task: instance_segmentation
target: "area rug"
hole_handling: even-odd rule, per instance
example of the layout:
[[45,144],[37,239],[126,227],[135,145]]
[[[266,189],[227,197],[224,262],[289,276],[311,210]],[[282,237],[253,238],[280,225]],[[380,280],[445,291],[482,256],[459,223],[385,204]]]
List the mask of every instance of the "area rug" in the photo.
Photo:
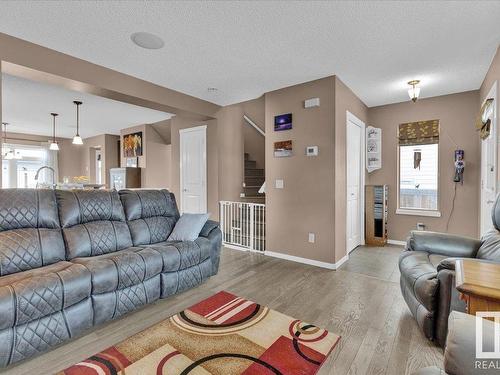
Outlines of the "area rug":
[[316,326],[290,317],[246,299],[222,291],[209,298],[192,306],[180,313],[149,328],[57,374],[60,375],[186,375],[222,375],[243,374],[247,375],[292,374],[303,375],[316,374],[319,369],[338,342],[340,337]]

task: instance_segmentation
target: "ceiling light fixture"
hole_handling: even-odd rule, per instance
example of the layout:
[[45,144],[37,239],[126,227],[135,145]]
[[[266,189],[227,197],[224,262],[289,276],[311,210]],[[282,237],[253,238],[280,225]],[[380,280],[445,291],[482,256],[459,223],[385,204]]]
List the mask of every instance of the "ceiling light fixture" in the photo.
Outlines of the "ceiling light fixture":
[[410,98],[413,102],[416,102],[419,96],[420,92],[420,88],[415,86],[420,83],[420,80],[412,80],[408,82],[408,85],[413,86],[408,89],[408,94]]
[[73,102],[76,106],[76,134],[73,138],[73,139],[72,143],[76,145],[82,145],[83,143],[83,141],[79,134],[79,106],[83,103],[80,101],[73,101]]
[[58,151],[59,149],[58,143],[56,139],[56,135],[55,131],[56,125],[56,117],[59,115],[56,113],[51,113],[51,115],[53,118],[53,134],[52,141],[49,147],[50,150],[54,151]]
[[144,32],[136,32],[131,35],[131,39],[133,43],[140,47],[147,49],[153,50],[160,49],[164,46],[164,42],[161,38],[156,35],[150,33]]

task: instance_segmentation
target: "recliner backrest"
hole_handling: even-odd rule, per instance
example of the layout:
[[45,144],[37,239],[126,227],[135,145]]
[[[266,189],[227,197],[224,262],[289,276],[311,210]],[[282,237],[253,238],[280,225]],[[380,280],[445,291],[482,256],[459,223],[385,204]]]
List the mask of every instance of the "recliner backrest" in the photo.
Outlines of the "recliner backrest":
[[108,190],[80,190],[68,191],[58,190],[56,194],[60,220],[63,232],[66,248],[66,256],[68,260],[78,257],[85,257],[104,254],[121,250],[132,246],[130,232],[126,223],[123,209],[117,192]]
[[173,229],[179,217],[179,213],[174,195],[164,188],[163,190],[121,190],[119,193],[124,209],[127,222],[131,233],[133,245],[137,246],[157,243],[166,241]]
[[65,251],[63,238],[61,232],[55,194],[53,190],[17,189],[0,189],[0,276],[11,274],[36,268],[51,264],[65,259]]

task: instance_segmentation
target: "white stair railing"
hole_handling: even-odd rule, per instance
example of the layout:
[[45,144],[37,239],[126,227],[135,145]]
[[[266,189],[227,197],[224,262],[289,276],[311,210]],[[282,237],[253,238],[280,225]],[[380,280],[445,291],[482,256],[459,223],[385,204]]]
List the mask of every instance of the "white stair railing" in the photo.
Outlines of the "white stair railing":
[[261,251],[265,251],[265,204],[249,203],[245,202],[219,201],[220,211],[220,225],[222,232],[223,240],[223,245],[243,250]]

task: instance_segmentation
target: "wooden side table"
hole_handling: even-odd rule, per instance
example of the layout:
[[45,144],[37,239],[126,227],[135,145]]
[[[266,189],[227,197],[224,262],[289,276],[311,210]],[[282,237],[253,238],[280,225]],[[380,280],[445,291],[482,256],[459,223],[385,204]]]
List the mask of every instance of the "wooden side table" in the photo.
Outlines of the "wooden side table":
[[470,260],[465,259],[456,261],[456,289],[460,292],[467,305],[467,313],[475,316],[477,311],[500,311],[500,264],[482,262],[479,260]]

